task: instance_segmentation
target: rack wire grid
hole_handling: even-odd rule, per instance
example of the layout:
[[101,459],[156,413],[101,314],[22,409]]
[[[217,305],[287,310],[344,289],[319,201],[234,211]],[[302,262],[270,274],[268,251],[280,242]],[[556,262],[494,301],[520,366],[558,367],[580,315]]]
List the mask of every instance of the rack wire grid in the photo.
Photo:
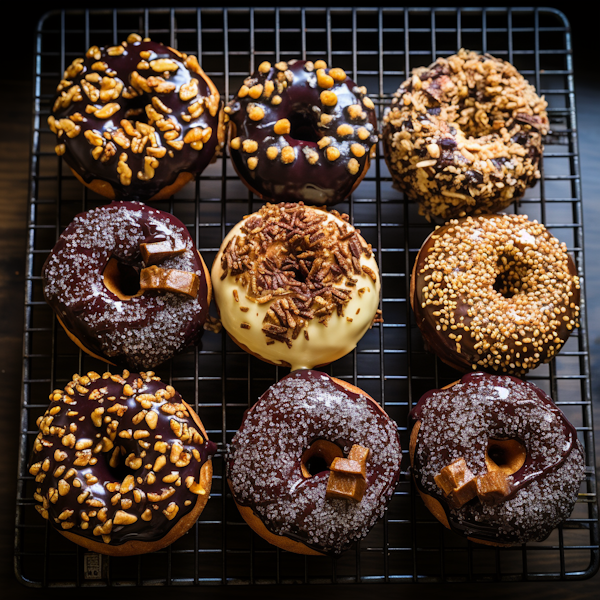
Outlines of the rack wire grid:
[[[40,270],[53,244],[75,214],[107,202],[82,186],[54,153],[55,138],[46,125],[54,92],[65,66],[91,46],[117,44],[133,31],[196,55],[225,98],[229,98],[262,60],[325,59],[330,65],[342,67],[359,85],[366,85],[380,118],[393,93],[413,68],[454,53],[462,47],[489,53],[512,62],[548,101],[551,131],[546,140],[541,181],[512,208],[544,223],[570,249],[584,284],[582,213],[570,28],[561,12],[544,8],[444,9],[416,8],[287,8],[243,9],[201,8],[193,9],[88,10],[51,12],[41,19],[37,28],[25,315],[22,412],[14,569],[23,584],[43,587],[268,583],[308,583],[572,580],[591,577],[598,569],[598,517],[585,302],[582,307],[582,323],[555,360],[532,371],[528,378],[550,394],[576,427],[586,453],[586,475],[573,514],[544,541],[506,549],[472,544],[442,527],[423,506],[410,480],[407,451],[403,451],[402,476],[387,513],[365,539],[339,558],[303,557],[278,550],[255,535],[240,517],[224,482],[224,455],[246,409],[289,370],[266,364],[243,352],[222,333],[206,332],[200,344],[158,368],[157,373],[174,385],[197,410],[218,446],[211,498],[198,523],[171,547],[150,555],[115,559],[89,553],[53,531],[34,509],[33,482],[26,468],[39,416],[45,411],[50,390],[66,385],[73,373],[103,369],[103,364],[80,352],[64,333],[43,298]],[[380,148],[370,170],[350,199],[339,206],[372,244],[381,269],[383,324],[374,326],[351,353],[324,370],[357,385],[377,399],[397,423],[403,447],[407,449],[407,413],[424,392],[456,380],[457,374],[426,351],[407,300],[411,268],[421,244],[434,226],[418,215],[417,207],[394,188]],[[207,263],[211,263],[228,229],[262,204],[238,179],[225,153],[192,184],[157,208],[172,212],[187,225]]]

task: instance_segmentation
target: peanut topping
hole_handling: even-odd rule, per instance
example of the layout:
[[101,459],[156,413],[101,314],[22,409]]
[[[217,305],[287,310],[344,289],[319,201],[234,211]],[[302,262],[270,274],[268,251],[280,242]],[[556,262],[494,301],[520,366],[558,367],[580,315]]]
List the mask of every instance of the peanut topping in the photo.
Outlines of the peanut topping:
[[340,156],[340,152],[337,148],[333,146],[329,146],[326,151],[326,156],[329,161],[333,161],[337,160]]
[[359,171],[360,169],[360,165],[356,159],[355,158],[351,158],[348,162],[347,167],[348,172],[352,175],[356,175]]
[[276,135],[282,135],[289,134],[291,130],[291,125],[289,119],[282,119],[277,121],[274,127],[274,131]]
[[317,83],[319,87],[327,89],[334,87],[334,78],[327,74],[324,69],[317,69]]
[[250,104],[247,109],[249,118],[254,121],[261,121],[264,117],[264,112],[263,108],[259,106],[254,104]]
[[287,164],[294,162],[295,158],[295,154],[294,149],[290,146],[285,146],[281,151],[281,159],[282,163]]
[[333,92],[326,90],[320,93],[320,97],[321,103],[325,106],[335,106],[338,100],[337,95]]
[[264,61],[259,65],[258,70],[261,73],[265,74],[269,72],[271,68],[271,63],[267,61]]
[[269,159],[272,160],[276,159],[279,154],[279,148],[276,146],[269,146],[267,149],[266,154]]
[[243,141],[242,145],[242,149],[244,152],[252,154],[258,150],[258,144],[255,140],[247,139]]

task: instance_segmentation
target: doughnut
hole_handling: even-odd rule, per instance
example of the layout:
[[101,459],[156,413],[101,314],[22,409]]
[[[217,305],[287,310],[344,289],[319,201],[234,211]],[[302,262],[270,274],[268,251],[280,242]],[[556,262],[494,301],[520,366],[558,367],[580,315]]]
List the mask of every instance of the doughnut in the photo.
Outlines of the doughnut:
[[310,368],[327,364],[345,355],[353,349],[377,317],[381,283],[378,269],[371,247],[349,223],[346,215],[306,206],[301,203],[266,204],[257,212],[245,217],[226,236],[214,261],[211,273],[216,302],[223,326],[233,340],[246,351],[272,364],[288,366],[293,369]]
[[122,363],[132,369],[146,369],[153,368],[199,340],[207,317],[212,291],[209,273],[186,227],[173,215],[136,202],[119,201],[77,215],[60,237],[43,266],[42,275],[44,295],[69,337],[84,351],[111,364]]
[[419,213],[429,218],[438,217],[444,220],[474,214],[498,212],[521,197],[540,177],[538,166],[543,151],[542,138],[548,131],[547,103],[510,63],[486,54],[482,55],[462,49],[455,55],[438,59],[428,67],[413,69],[411,78],[402,83],[383,119],[383,138],[384,155],[395,186],[410,198],[419,202]]
[[50,395],[50,406],[37,422],[39,428],[29,464],[29,472],[35,479],[35,508],[53,527],[70,540],[94,552],[116,556],[149,553],[169,545],[189,530],[198,518],[209,498],[212,478],[212,458],[217,446],[210,441],[199,417],[172,387],[164,383],[150,371],[138,373],[123,371],[122,375],[90,372],[85,375],[75,375],[64,390],[54,390]]
[[227,481],[242,516],[254,531],[273,545],[291,552],[313,555],[337,555],[364,537],[384,513],[399,479],[401,451],[396,424],[371,397],[357,387],[314,370],[302,370],[293,372],[268,389],[255,405],[246,412],[240,428],[233,438],[227,463]]
[[547,395],[533,384],[511,377],[476,372],[468,374],[446,388],[425,393],[409,416],[411,469],[416,487],[430,512],[447,528],[475,542],[492,545],[508,546],[546,539],[552,530],[572,513],[584,472],[584,455],[575,429]]
[[260,64],[257,71],[247,78],[235,97],[225,109],[229,118],[228,145],[233,166],[241,179],[252,192],[264,200],[283,200],[321,205],[339,203],[349,196],[366,174],[378,140],[377,127],[373,101],[368,97],[366,88],[357,86],[341,68],[328,68],[324,61],[291,61],[272,64],[266,61]]
[[436,230],[426,239],[417,256],[412,273],[410,293],[411,303],[426,346],[437,354],[442,361],[460,371],[482,370],[522,375],[542,363],[549,362],[559,351],[574,328],[579,326],[580,286],[576,268],[565,247],[537,221],[529,221],[525,215],[482,215],[453,220]]
[[92,46],[83,58],[76,58],[66,70],[58,86],[48,125],[57,137],[56,153],[63,157],[79,181],[101,195],[110,199],[137,200],[145,201],[167,199],[204,170],[224,142],[224,115],[218,90],[199,65],[197,58],[132,33],[123,44],[107,47]]

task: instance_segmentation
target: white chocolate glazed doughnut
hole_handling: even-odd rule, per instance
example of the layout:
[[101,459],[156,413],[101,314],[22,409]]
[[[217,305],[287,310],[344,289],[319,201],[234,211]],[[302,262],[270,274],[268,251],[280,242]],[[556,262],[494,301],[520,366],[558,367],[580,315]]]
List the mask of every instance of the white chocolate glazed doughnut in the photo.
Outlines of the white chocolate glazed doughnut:
[[344,217],[337,213],[293,203],[282,203],[277,205],[267,204],[258,212],[246,217],[231,230],[224,240],[213,264],[211,276],[215,297],[223,326],[234,341],[250,353],[268,362],[297,369],[308,369],[327,364],[345,355],[353,349],[371,325],[377,313],[381,285],[378,267],[370,247]]

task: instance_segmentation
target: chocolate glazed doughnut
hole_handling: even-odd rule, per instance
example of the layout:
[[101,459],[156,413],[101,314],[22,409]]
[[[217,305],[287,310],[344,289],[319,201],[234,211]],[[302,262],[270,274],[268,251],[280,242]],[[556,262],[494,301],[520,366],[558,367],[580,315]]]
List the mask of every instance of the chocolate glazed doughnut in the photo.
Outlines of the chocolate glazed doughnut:
[[584,455],[575,429],[547,395],[533,384],[512,377],[472,373],[442,390],[434,390],[424,395],[409,415],[410,457],[415,484],[427,507],[443,525],[475,542],[493,545],[516,545],[531,541],[543,541],[557,525],[569,516],[573,509],[584,473]]
[[230,119],[229,132],[229,149],[233,165],[241,179],[256,195],[266,200],[304,201],[310,204],[336,204],[349,196],[365,175],[378,139],[373,101],[367,96],[366,88],[357,86],[341,68],[328,68],[324,61],[291,61],[272,64],[264,61],[252,76],[246,79],[234,99],[225,110]]
[[424,243],[416,259],[411,280],[411,304],[426,345],[451,367],[463,372],[480,369],[521,375],[554,357],[567,340],[572,330],[579,326],[580,285],[575,264],[561,243],[536,221],[529,221],[525,215],[484,215],[454,220],[435,230]]
[[240,513],[254,531],[275,546],[300,554],[337,555],[366,535],[384,513],[399,479],[401,451],[396,425],[376,402],[359,388],[314,370],[300,370],[293,372],[271,387],[245,415],[243,422],[232,441],[227,466],[227,480]]
[[207,317],[212,291],[209,273],[185,226],[175,216],[137,202],[114,202],[108,205],[77,215],[61,236],[45,262],[42,271],[44,295],[70,338],[85,351],[103,361],[122,363],[131,368],[153,368],[199,340]]
[[136,374],[124,371],[122,375],[90,373],[82,376],[75,375],[64,391],[56,390],[50,394],[51,403],[43,416],[38,419],[39,433],[35,439],[29,471],[35,478],[35,509],[65,537],[90,550],[104,554],[123,556],[156,551],[175,541],[194,524],[208,501],[212,478],[212,458],[217,446],[210,442],[200,418],[172,387],[163,383],[151,372]]
[[109,199],[156,200],[169,198],[209,164],[224,141],[222,101],[214,84],[201,68],[195,56],[188,56],[174,49],[132,33],[123,44],[104,48],[92,46],[83,58],[76,59],[66,70],[57,90],[57,94],[48,124],[57,137],[56,153],[63,156],[75,175],[82,183]]

